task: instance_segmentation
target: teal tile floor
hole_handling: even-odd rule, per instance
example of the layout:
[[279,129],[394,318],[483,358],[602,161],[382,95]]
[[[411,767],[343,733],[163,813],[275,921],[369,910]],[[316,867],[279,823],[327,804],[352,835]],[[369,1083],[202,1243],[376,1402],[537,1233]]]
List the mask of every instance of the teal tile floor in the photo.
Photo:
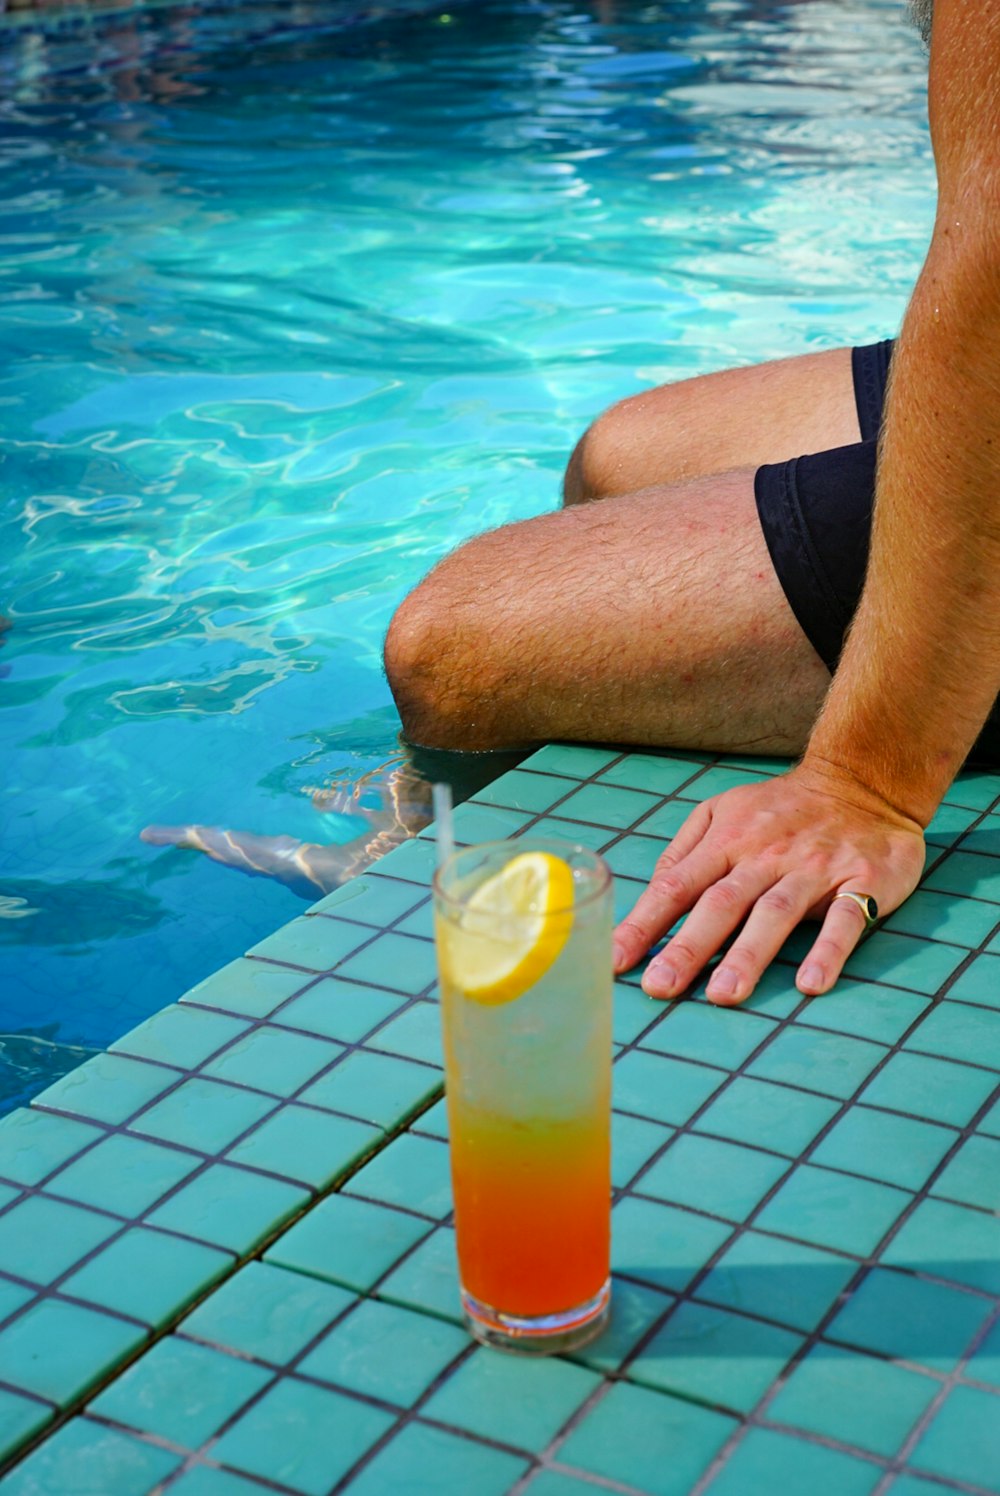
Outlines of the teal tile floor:
[[[792,981],[804,938],[797,933],[745,1008],[724,1012],[706,1004],[702,985],[673,1006],[650,1002],[633,972],[615,984],[613,1324],[601,1339],[574,1356],[531,1364],[474,1346],[460,1321],[428,889],[435,855],[431,833],[404,845],[0,1123],[0,1488],[5,1496],[328,1496],[469,1495],[759,1496],[813,1490],[820,1496],[1000,1496],[1000,774],[963,773],[931,826],[925,886],[859,949],[833,995],[804,1001]],[[581,841],[607,856],[623,913],[695,801],[782,766],[772,762],[550,745],[482,791],[456,814],[460,841],[535,831]]]

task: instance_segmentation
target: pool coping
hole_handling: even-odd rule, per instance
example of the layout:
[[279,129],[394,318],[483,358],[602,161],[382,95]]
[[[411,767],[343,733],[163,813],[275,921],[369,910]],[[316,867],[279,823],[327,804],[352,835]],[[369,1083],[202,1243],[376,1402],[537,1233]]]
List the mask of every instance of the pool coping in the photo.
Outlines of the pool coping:
[[[638,991],[641,968],[616,984],[617,1118],[631,1172],[616,1181],[622,1219],[661,1220],[715,1242],[686,1284],[671,1284],[648,1263],[618,1265],[620,1292],[659,1311],[612,1367],[580,1358],[602,1374],[541,1456],[513,1481],[517,1489],[546,1469],[586,1486],[612,1478],[618,1489],[647,1490],[606,1469],[577,1428],[596,1428],[612,1388],[620,1407],[640,1393],[724,1419],[726,1436],[690,1489],[700,1489],[754,1444],[746,1429],[773,1435],[793,1450],[829,1448],[840,1458],[872,1465],[886,1490],[957,1387],[992,1400],[995,1389],[963,1371],[1000,1316],[1000,1275],[985,1286],[892,1260],[892,1243],[966,1144],[1000,1148],[980,1129],[1000,1095],[1000,998],[989,984],[1000,943],[1000,883],[984,898],[941,889],[944,863],[968,878],[1000,876],[1000,775],[961,775],[935,821],[923,890],[852,958],[846,990],[837,1000],[801,998],[792,985],[795,937],[751,1004],[726,1016],[701,1001],[654,1005]],[[47,1450],[102,1429],[160,1448],[155,1431],[81,1412],[104,1388],[130,1383],[154,1345],[188,1345],[175,1327],[255,1262],[446,1321],[440,1299],[386,1295],[384,1280],[448,1228],[434,975],[427,906],[434,852],[432,828],[232,962],[0,1123],[0,1289],[15,1306],[0,1313],[0,1396],[10,1408],[4,1469],[41,1470]],[[858,1442],[773,1426],[766,1412],[773,1386],[747,1415],[692,1385],[678,1387],[642,1368],[647,1349],[682,1306],[706,1313],[699,1289],[737,1243],[776,1239],[851,1266],[850,1284],[888,1270],[974,1295],[989,1307],[975,1339],[891,1457],[878,1456]],[[768,761],[550,745],[481,791],[455,813],[460,843],[541,828],[602,846],[616,876],[620,911],[639,891],[659,851],[698,798],[782,767]],[[359,1200],[423,1228],[387,1272],[370,1281],[355,1263],[336,1276],[295,1254],[315,1211],[335,1198]],[[825,1119],[793,1154],[736,1140],[731,1124],[699,1124],[736,1081],[780,1088]],[[774,1199],[792,1179],[845,1181],[879,1221],[900,1207],[873,1240],[838,1240],[831,1220],[816,1239],[789,1227]],[[875,1116],[929,1146],[950,1144],[920,1181],[895,1182],[826,1140],[840,1121]],[[769,1172],[784,1164],[743,1217],[697,1197],[698,1169],[663,1165],[683,1138]],[[855,1103],[899,1055],[941,1067],[983,1092],[962,1121],[931,1118],[914,1084],[887,1099]],[[372,1161],[404,1154],[437,1192],[433,1211],[413,1204],[408,1177],[373,1197],[355,1181]],[[333,1485],[351,1484],[405,1429],[438,1426],[396,1407],[392,1424]],[[976,1203],[968,1185],[939,1197],[969,1232],[1000,1211]],[[824,1338],[834,1307],[808,1333],[796,1330],[792,1372]],[[774,1325],[760,1305],[722,1309],[728,1325]],[[191,1452],[165,1477],[168,1490],[190,1468],[213,1468]],[[34,1340],[56,1344],[55,1364],[37,1367]],[[512,1444],[480,1436],[477,1446],[510,1459]],[[94,1330],[82,1363],[60,1353]],[[996,1488],[950,1477],[948,1488],[978,1493]],[[919,1029],[946,1002],[946,1023]],[[162,1283],[165,1246],[177,1283]],[[565,1467],[558,1453],[567,1439],[577,1454]],[[664,1104],[652,1075],[674,1093]],[[904,1361],[908,1377],[933,1375]],[[434,1377],[417,1407],[440,1390]],[[995,832],[996,851],[977,850]]]

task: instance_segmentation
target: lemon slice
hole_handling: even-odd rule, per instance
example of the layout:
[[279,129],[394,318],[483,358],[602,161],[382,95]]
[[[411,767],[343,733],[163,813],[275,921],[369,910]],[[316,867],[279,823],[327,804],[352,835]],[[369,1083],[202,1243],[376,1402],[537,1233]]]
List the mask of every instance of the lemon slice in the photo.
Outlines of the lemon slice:
[[544,975],[563,950],[573,923],[574,880],[568,863],[551,853],[535,852],[516,855],[497,873],[483,882],[468,899],[457,922],[439,918],[438,941],[443,979],[473,1001],[486,1006],[502,1005],[520,997]]

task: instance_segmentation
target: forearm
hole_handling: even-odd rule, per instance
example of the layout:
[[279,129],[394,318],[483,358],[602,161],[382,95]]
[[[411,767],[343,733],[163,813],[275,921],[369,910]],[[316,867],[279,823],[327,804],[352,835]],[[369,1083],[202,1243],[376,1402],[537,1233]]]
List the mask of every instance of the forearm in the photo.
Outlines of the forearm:
[[1000,257],[983,251],[983,237],[994,233],[993,225],[961,223],[961,204],[943,203],[935,241],[907,313],[896,353],[880,457],[870,562],[861,602],[831,690],[808,747],[806,764],[848,777],[911,819],[926,825],[973,743],[1000,688]]

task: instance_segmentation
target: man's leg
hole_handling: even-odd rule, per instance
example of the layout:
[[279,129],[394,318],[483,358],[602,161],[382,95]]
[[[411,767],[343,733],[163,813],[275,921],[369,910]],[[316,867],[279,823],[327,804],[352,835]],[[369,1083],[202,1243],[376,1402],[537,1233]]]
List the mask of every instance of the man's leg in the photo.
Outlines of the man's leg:
[[428,746],[480,751],[564,738],[794,754],[802,750],[829,681],[829,673],[801,631],[778,584],[756,514],[752,478],[758,465],[859,440],[849,349],[834,351],[665,386],[614,406],[591,427],[576,449],[566,479],[567,509],[479,536],[445,559],[401,605],[386,640],[385,666],[409,739]]
[[572,454],[564,481],[564,503],[571,505],[748,466],[754,467],[859,441],[860,434],[852,375],[850,349],[838,349],[707,375],[651,389],[612,405],[587,430]]

